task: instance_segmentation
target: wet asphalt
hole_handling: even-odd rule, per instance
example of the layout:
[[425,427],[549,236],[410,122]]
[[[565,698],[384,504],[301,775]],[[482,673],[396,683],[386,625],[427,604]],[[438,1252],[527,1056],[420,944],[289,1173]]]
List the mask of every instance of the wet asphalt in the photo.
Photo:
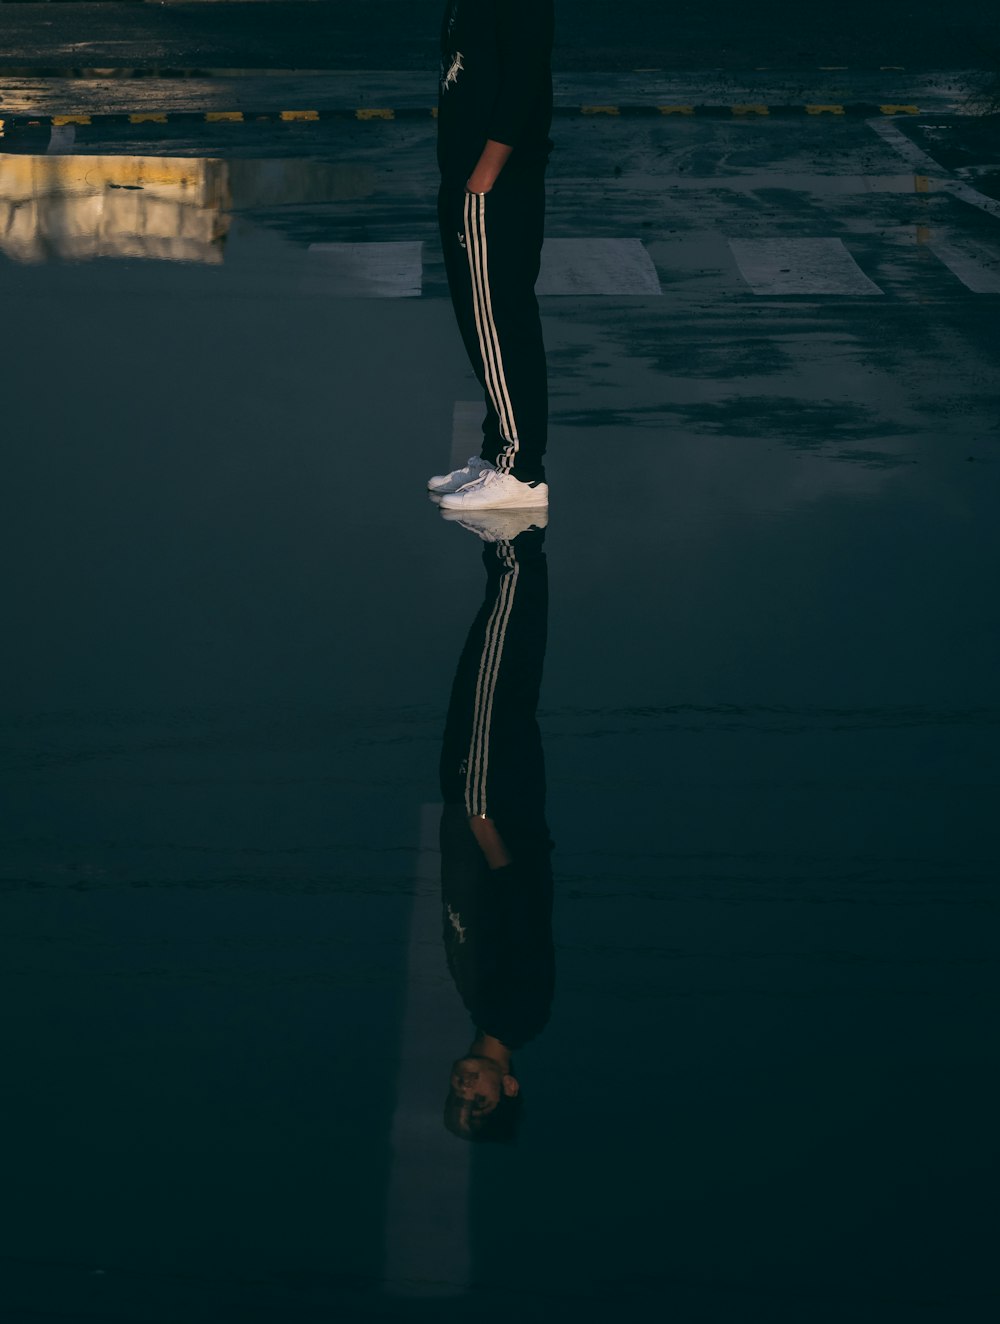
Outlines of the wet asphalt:
[[[593,1320],[640,1308],[687,1321],[978,1321],[991,1317],[988,1079],[995,1024],[996,599],[1000,217],[910,150],[932,150],[932,116],[570,116],[558,121],[549,192],[549,291],[542,300],[552,391],[549,636],[540,708],[555,875],[556,998],[550,1024],[519,1056],[527,1118],[515,1147],[469,1151],[439,1125],[449,1066],[471,1035],[444,963],[438,914],[437,759],[451,679],[483,590],[480,538],[440,518],[422,485],[473,444],[476,389],[453,329],[434,228],[430,121],[15,127],[0,154],[5,452],[3,1015],[9,1130],[8,1318],[150,1322],[504,1318]],[[333,245],[375,246],[403,272],[353,266]]]
[[[0,10],[0,70],[35,63],[52,69],[93,65],[185,69],[204,67],[337,70],[434,69],[441,0],[320,0],[195,0],[146,3],[80,0],[52,5],[5,1]],[[911,69],[972,68],[997,71],[1000,23],[994,10],[973,0],[955,0],[944,10],[932,0],[885,0],[876,7],[863,0],[841,0],[837,6],[790,12],[782,0],[717,0],[710,8],[686,10],[681,16],[658,0],[637,0],[611,11],[604,0],[556,0],[557,31],[556,68],[571,70],[631,70],[648,66],[694,70],[773,68],[798,69],[834,65],[873,69],[896,65]]]

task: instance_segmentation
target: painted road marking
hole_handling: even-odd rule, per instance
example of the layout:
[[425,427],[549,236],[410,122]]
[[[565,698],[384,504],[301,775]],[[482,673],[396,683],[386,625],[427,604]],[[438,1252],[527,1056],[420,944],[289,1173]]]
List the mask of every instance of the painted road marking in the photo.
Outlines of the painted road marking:
[[315,259],[316,275],[310,282],[323,293],[336,297],[388,298],[413,297],[421,295],[423,243],[418,240],[375,243],[316,243],[309,245],[308,252]]
[[453,406],[451,455],[450,462],[451,469],[462,467],[470,456],[479,454],[483,443],[482,423],[485,412],[484,399],[470,401],[466,400],[455,401]]
[[742,275],[755,294],[766,295],[822,294],[845,295],[871,295],[884,293],[863,272],[838,238],[770,238],[764,239],[729,240],[729,245]]
[[396,113],[394,109],[386,108],[360,108],[355,111],[356,118],[360,121],[387,120],[393,120]]
[[319,121],[320,118],[318,110],[287,110],[280,112],[280,118],[283,122],[298,121],[306,121],[308,122]]
[[541,270],[535,292],[541,296],[607,295],[660,295],[662,291],[655,266],[641,240],[637,238],[561,238],[546,240],[543,248]]
[[882,121],[869,119],[869,126],[922,174],[942,180],[941,188],[975,207],[993,216],[1000,217],[1000,202],[985,195],[961,181],[951,178],[943,167],[919,147],[895,125]]
[[1000,252],[974,240],[963,237],[957,240],[945,237],[938,237],[933,233],[926,242],[927,246],[971,292],[978,294],[1000,294]]
[[[937,180],[925,180],[925,186],[916,185],[914,176],[910,173],[867,175],[800,173],[789,172],[781,174],[781,189],[789,193],[810,194],[817,197],[883,193],[911,194],[914,190],[928,192],[938,191],[943,185]],[[702,175],[676,174],[663,186],[672,193],[706,191],[714,193],[725,190],[748,194],[774,187],[774,175],[765,172],[755,173],[748,170],[738,175]]]
[[237,111],[220,111],[218,112],[206,112],[205,117],[205,121],[209,123],[229,122],[240,123],[244,122],[244,116],[243,112]]
[[766,116],[770,113],[768,106],[760,104],[736,104],[731,107],[732,114],[738,116],[746,116],[753,115]]
[[[803,295],[880,295],[885,292],[863,272],[840,239],[833,237],[809,238],[774,237],[755,239],[731,239],[726,242],[743,279],[755,294],[768,296]],[[636,238],[550,238],[545,241],[536,292],[540,297],[659,296],[663,292],[655,266],[642,240]],[[309,287],[331,298],[384,298],[417,297],[423,293],[423,242],[417,241],[373,243],[319,243],[308,246],[312,264]],[[1000,252],[974,241],[928,231],[921,240],[972,293],[1000,294]],[[479,447],[482,403],[459,400],[453,408],[452,459],[461,463]]]
[[[536,291],[539,296],[639,295],[644,296],[663,294],[655,266],[641,240],[637,238],[546,239]],[[310,278],[311,287],[331,297],[395,298],[419,296],[422,292],[423,243],[418,241],[373,243],[313,243],[308,250],[314,261],[314,273]]]
[[442,1103],[448,1088],[448,1073],[452,1060],[463,1051],[470,1037],[468,1018],[445,970],[442,934],[438,832],[441,806],[426,804],[421,809],[416,885],[410,916],[405,994],[396,1085],[396,1102],[390,1132],[390,1165],[384,1219],[385,1253],[383,1272],[386,1292],[395,1296],[452,1297],[463,1293],[472,1272],[469,1207],[472,1145],[460,1143],[446,1131],[442,1119]]
[[680,105],[661,105],[657,108],[662,115],[680,114],[685,115],[694,115],[695,111],[694,107],[691,105],[678,104]]

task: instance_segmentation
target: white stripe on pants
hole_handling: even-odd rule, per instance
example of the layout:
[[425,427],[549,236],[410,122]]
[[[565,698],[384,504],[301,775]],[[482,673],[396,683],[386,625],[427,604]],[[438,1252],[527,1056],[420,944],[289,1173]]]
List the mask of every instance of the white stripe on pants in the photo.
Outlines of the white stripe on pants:
[[465,202],[465,222],[466,244],[471,277],[476,326],[489,394],[500,421],[501,432],[506,445],[496,464],[500,472],[511,472],[518,448],[518,437],[513,408],[505,377],[499,336],[493,315],[489,278],[485,213],[486,196],[467,192]]
[[511,572],[505,577],[486,628],[476,688],[471,744],[467,764],[465,800],[467,813],[471,816],[487,816],[487,781],[494,696],[501,665],[505,637],[513,607],[520,566],[514,563]]

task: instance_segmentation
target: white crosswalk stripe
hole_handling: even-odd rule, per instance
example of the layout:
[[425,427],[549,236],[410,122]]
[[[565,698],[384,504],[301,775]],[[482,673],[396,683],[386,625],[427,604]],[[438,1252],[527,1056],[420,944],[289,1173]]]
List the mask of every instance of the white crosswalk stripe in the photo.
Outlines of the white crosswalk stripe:
[[543,248],[541,270],[536,289],[538,296],[611,295],[660,295],[662,291],[656,269],[642,241],[637,238],[557,238],[546,240]]
[[1000,252],[969,238],[935,234],[927,241],[927,246],[972,293],[979,294],[1000,294]]
[[442,1125],[442,1095],[447,1078],[436,1065],[440,1055],[446,1072],[448,1059],[440,1045],[451,1042],[457,1052],[468,1037],[468,1023],[458,999],[438,970],[441,954],[440,857],[438,843],[439,805],[425,804],[421,811],[417,874],[410,915],[396,1093],[388,1150],[389,1172],[384,1219],[385,1246],[384,1283],[389,1296],[420,1296],[433,1299],[462,1295],[471,1270],[468,1208],[471,1178],[470,1146],[456,1143]]
[[[626,236],[622,238],[555,238],[545,240],[537,292],[540,297],[607,295],[658,295],[662,292],[656,268],[641,239]],[[309,245],[309,256],[315,260],[310,280],[316,291],[334,297],[366,297],[379,298],[412,297],[422,293],[423,243],[420,242],[316,243]]]
[[777,237],[757,239],[730,239],[729,246],[743,277],[754,293],[762,295],[878,295],[884,292],[864,274],[839,238],[793,238]]
[[[886,293],[864,272],[841,238],[778,236],[726,239],[724,235],[695,235],[653,246],[661,271],[640,238],[550,238],[545,241],[537,293],[541,299],[568,297],[663,296],[663,283],[676,291],[677,281],[710,280],[716,292],[721,286],[763,297],[798,295],[857,297]],[[308,287],[314,293],[331,298],[405,298],[424,294],[424,243],[417,241],[356,243],[320,243],[309,245]],[[918,245],[930,250],[972,294],[1000,294],[1000,244],[993,246],[954,230],[934,229],[917,238]],[[473,450],[478,451],[479,419],[464,418],[460,426],[456,413],[455,440],[463,461],[469,453],[466,438],[475,433]]]
[[417,240],[374,243],[315,243],[308,245],[310,258],[315,259],[309,280],[314,289],[334,297],[392,298],[421,296],[423,281],[423,243]]

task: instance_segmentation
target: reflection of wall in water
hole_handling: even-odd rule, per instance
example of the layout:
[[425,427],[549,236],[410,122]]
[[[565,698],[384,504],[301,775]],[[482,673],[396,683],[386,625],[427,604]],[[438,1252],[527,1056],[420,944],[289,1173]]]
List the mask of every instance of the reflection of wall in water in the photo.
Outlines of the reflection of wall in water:
[[0,251],[20,262],[103,257],[131,257],[215,263],[222,262],[222,244],[229,225],[230,199],[227,162],[213,159],[101,156],[23,156],[0,157]]
[[221,263],[232,210],[366,198],[374,189],[371,166],[335,165],[299,160],[235,160],[160,157],[0,155],[0,252],[19,262],[114,257]]

